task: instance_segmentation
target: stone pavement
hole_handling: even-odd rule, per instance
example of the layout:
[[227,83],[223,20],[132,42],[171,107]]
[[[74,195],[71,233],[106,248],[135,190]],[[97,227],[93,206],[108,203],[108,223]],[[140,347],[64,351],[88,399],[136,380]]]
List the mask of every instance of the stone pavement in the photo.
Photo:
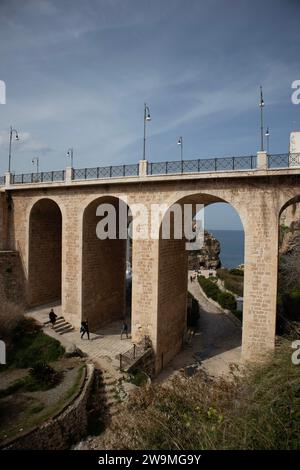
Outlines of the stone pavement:
[[[116,379],[120,376],[119,367],[119,354],[124,353],[132,347],[130,331],[130,324],[128,321],[129,331],[129,338],[124,337],[120,340],[120,333],[122,320],[113,322],[100,329],[95,333],[90,333],[90,340],[87,339],[86,334],[81,340],[79,329],[74,329],[73,331],[67,332],[61,335],[56,332],[49,326],[44,327],[45,332],[58,340],[67,348],[74,345],[87,355],[104,370],[108,370]],[[33,318],[40,323],[44,323],[49,320],[48,315],[51,307],[53,307],[56,314],[59,316],[61,315],[61,305],[54,305],[49,305],[32,309],[26,312],[26,315]]]

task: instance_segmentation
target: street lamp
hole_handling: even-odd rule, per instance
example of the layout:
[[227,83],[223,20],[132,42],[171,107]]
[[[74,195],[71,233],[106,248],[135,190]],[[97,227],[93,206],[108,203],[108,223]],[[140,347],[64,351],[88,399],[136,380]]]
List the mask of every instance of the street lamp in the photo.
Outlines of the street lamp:
[[181,146],[180,147],[181,162],[183,159],[183,137],[181,136],[178,138],[177,145]]
[[69,148],[67,152],[67,157],[69,157],[71,162],[71,168],[73,168],[73,148]]
[[15,140],[19,140],[19,136],[17,130],[10,126],[10,130],[9,145],[9,155],[8,170],[9,174],[11,170],[11,154],[12,142],[13,134],[15,134]]
[[269,127],[267,127],[265,135],[267,139],[267,154],[269,154],[269,142],[270,132]]
[[35,165],[36,165],[36,171],[37,175],[39,172],[39,157],[34,157],[32,160],[32,164]]
[[261,147],[260,149],[263,153],[264,149],[264,144],[263,127],[263,109],[265,105],[264,101],[263,96],[262,86],[260,86],[260,100],[259,104],[260,110],[260,115],[261,133]]
[[144,132],[143,149],[143,160],[145,160],[146,146],[146,122],[147,122],[151,121],[150,110],[146,103],[144,103]]

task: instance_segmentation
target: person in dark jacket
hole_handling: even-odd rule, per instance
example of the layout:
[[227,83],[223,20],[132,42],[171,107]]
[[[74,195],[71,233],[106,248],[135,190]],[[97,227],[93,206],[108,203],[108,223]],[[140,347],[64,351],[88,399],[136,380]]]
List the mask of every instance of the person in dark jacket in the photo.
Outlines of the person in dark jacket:
[[52,327],[54,327],[57,317],[57,316],[54,311],[53,308],[52,308],[49,314],[49,320],[52,325]]
[[122,325],[121,334],[121,341],[122,339],[123,334],[126,334],[126,338],[128,339],[128,326],[126,322],[124,321]]
[[90,339],[89,330],[88,321],[86,320],[84,321],[82,321],[81,324],[80,332],[81,334],[81,339],[83,339],[83,337],[86,333],[89,341]]

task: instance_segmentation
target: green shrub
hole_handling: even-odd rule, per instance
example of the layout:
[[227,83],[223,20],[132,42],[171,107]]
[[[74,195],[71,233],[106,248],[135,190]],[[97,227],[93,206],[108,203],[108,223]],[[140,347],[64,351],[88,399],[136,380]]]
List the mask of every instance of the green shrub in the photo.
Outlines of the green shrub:
[[219,292],[217,300],[218,302],[222,308],[229,310],[233,313],[236,309],[237,305],[234,295],[228,292]]
[[64,353],[64,349],[59,342],[55,339],[45,335],[39,326],[34,320],[28,319],[23,319],[14,330],[12,334],[12,340],[7,354],[8,360],[8,367],[24,368],[31,367],[40,362],[52,362],[58,360]]
[[200,285],[204,291],[207,296],[207,297],[211,298],[216,301],[218,301],[218,296],[221,291],[217,285],[209,279],[205,278],[205,277],[200,275],[199,277],[198,275],[198,281]]
[[234,268],[232,269],[231,270],[230,268],[229,273],[233,275],[242,276],[243,278],[244,274],[244,271],[242,269]]
[[300,291],[298,290],[292,290],[292,291],[284,293],[282,296],[282,302],[283,310],[288,319],[298,321],[300,320]]
[[32,391],[37,390],[47,390],[47,389],[55,386],[59,381],[60,376],[55,369],[45,362],[41,361],[37,362],[29,372],[29,380],[27,383],[27,389]]

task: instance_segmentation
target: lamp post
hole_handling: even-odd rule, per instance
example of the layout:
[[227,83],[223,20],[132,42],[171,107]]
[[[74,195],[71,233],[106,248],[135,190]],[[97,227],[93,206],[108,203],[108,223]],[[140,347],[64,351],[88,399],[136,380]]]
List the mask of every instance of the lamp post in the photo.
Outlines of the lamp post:
[[268,126],[265,133],[265,135],[267,139],[267,154],[269,154],[269,146],[270,130]]
[[71,168],[73,168],[73,148],[69,148],[67,152],[67,157],[69,157],[71,162]]
[[32,164],[35,165],[36,165],[36,171],[37,175],[39,172],[39,157],[34,157],[32,160]]
[[180,147],[180,151],[181,161],[183,161],[183,137],[181,136],[178,138],[177,145],[181,146]]
[[260,110],[260,115],[261,133],[261,146],[260,151],[263,152],[264,150],[264,143],[263,126],[263,109],[265,105],[264,101],[263,96],[262,86],[260,86],[260,100],[259,104]]
[[147,122],[151,121],[150,110],[146,103],[144,103],[144,131],[143,148],[143,160],[145,160],[146,148],[146,122]]
[[19,140],[19,136],[17,130],[10,126],[9,144],[9,154],[8,171],[10,174],[11,170],[11,154],[12,142],[13,134],[15,134],[15,139],[18,140]]

